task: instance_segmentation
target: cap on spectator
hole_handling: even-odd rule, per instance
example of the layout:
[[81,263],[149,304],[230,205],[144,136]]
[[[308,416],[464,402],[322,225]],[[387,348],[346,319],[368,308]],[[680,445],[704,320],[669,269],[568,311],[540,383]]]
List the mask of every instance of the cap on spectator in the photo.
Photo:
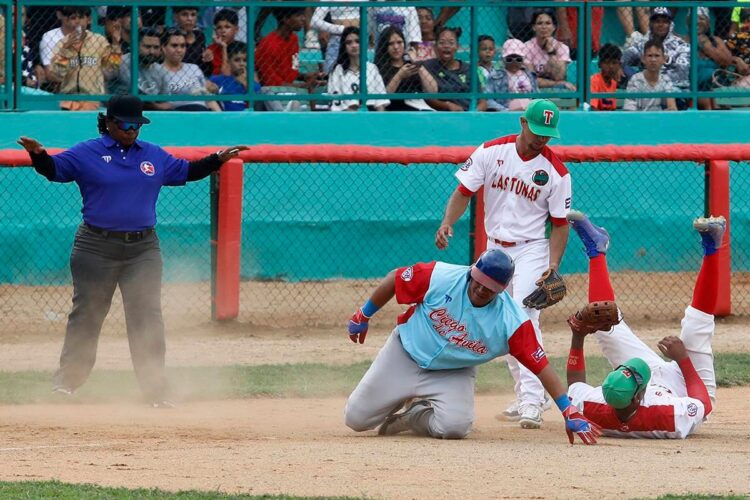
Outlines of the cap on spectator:
[[701,17],[709,18],[710,20],[710,16],[708,7],[703,6],[699,6],[701,7],[698,7],[698,16]]
[[541,136],[559,138],[560,136],[557,126],[559,121],[559,110],[556,104],[548,99],[534,99],[529,104],[524,114],[524,118],[526,119],[528,126],[532,133]]
[[143,103],[140,98],[132,95],[115,95],[110,98],[107,105],[107,111],[106,116],[122,122],[129,122],[133,123],[146,124],[150,123],[149,119],[143,116]]
[[504,42],[502,49],[502,57],[506,57],[512,55],[519,55],[525,58],[526,54],[525,44],[521,40],[515,39],[509,39]]
[[650,15],[650,21],[657,17],[666,17],[671,20],[673,19],[673,15],[671,10],[666,7],[655,7],[652,11]]

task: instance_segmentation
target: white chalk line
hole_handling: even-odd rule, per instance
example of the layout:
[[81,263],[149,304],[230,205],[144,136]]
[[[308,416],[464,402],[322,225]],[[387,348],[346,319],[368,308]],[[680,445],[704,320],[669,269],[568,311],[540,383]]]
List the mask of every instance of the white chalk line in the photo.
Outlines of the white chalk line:
[[116,443],[90,443],[88,444],[74,444],[52,445],[43,445],[24,447],[14,447],[0,448],[0,452],[11,451],[26,451],[46,449],[53,449],[76,448],[88,448],[109,446]]

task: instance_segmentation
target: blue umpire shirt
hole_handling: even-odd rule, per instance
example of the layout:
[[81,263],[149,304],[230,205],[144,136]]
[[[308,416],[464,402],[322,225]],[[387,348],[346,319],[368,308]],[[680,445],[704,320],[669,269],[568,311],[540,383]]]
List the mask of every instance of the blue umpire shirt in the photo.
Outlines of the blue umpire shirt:
[[176,158],[155,144],[138,140],[127,150],[108,135],[103,135],[99,138],[82,142],[59,154],[52,156],[56,170],[54,181],[63,183],[75,181],[79,187],[83,202],[82,212],[84,223],[111,231],[138,231],[154,227],[156,223],[156,203],[162,186],[179,186],[187,183],[188,161]]

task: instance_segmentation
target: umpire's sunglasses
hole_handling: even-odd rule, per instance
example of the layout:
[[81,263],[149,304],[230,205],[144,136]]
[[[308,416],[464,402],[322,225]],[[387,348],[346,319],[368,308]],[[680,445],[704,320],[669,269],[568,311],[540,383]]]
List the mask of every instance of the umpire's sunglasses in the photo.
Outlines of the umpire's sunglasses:
[[129,122],[122,121],[118,120],[115,120],[115,123],[120,130],[125,131],[136,130],[136,131],[140,129],[142,125],[141,123]]
[[644,380],[642,375],[632,367],[625,365],[620,365],[615,369],[618,370],[622,368],[626,370],[632,374],[635,380],[637,385],[636,390],[637,394],[644,386]]

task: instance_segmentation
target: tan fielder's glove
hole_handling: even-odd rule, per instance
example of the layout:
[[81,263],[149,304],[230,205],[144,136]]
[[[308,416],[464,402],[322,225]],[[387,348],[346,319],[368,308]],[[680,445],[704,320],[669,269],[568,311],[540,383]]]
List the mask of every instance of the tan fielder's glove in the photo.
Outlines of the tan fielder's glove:
[[587,304],[584,308],[569,317],[567,321],[571,329],[575,333],[584,335],[593,333],[597,331],[609,331],[615,325],[620,323],[621,319],[619,315],[618,307],[614,301],[600,301]]
[[554,269],[550,268],[544,272],[540,279],[535,282],[538,288],[533,291],[533,292],[523,299],[523,305],[530,308],[541,309],[548,307],[562,300],[566,294],[566,285],[561,275]]

